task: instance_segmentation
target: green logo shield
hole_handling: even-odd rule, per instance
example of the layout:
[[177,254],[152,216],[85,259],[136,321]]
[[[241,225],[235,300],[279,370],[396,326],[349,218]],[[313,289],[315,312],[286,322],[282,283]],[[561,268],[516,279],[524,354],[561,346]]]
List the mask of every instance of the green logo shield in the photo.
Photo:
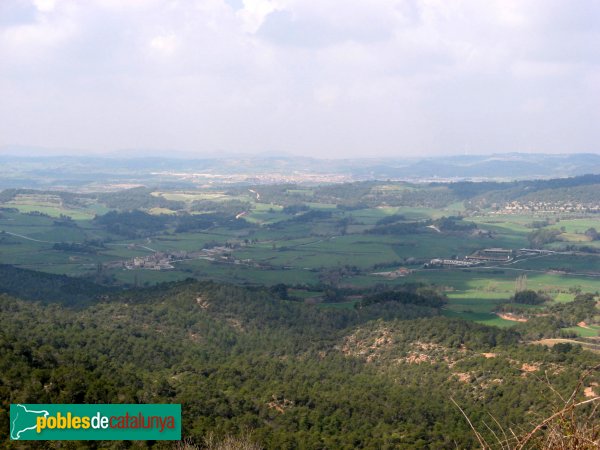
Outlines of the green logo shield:
[[181,440],[181,404],[98,404],[94,405],[82,404],[10,404],[10,439],[15,440]]

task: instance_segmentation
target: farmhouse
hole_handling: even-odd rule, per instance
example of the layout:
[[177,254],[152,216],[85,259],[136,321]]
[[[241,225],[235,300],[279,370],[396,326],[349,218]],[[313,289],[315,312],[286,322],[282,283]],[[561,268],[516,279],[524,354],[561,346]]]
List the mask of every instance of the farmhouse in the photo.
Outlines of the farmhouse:
[[455,259],[432,259],[429,263],[425,264],[425,267],[440,267],[438,266],[447,267],[469,267],[473,266],[477,264],[477,262]]
[[156,252],[151,255],[140,257],[135,257],[131,260],[125,262],[125,268],[132,270],[133,269],[167,270],[174,269],[171,263],[173,259],[173,255],[166,253],[160,252]]
[[504,262],[512,260],[512,250],[508,249],[498,248],[486,248],[488,249],[483,249],[476,252],[472,255],[465,257],[470,260],[489,261],[493,261]]

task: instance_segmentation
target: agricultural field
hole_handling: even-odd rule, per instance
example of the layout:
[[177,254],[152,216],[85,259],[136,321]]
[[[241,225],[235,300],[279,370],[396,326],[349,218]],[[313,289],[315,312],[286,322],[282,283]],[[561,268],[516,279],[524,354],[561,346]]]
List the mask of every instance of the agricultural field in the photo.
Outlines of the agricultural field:
[[[139,188],[107,194],[81,196],[38,192],[17,193],[0,204],[0,263],[52,273],[88,278],[101,283],[128,286],[145,286],[188,278],[207,279],[245,285],[288,285],[291,297],[299,301],[316,301],[326,308],[352,308],[356,301],[341,294],[332,302],[323,299],[325,289],[360,292],[382,286],[393,288],[416,283],[434,286],[449,298],[442,314],[501,327],[512,327],[516,322],[499,317],[495,309],[509,302],[516,290],[516,278],[526,275],[526,288],[544,293],[553,303],[570,303],[577,293],[600,292],[600,254],[592,251],[600,242],[591,240],[589,230],[600,227],[599,215],[564,214],[550,218],[527,214],[500,214],[483,210],[469,211],[463,202],[450,198],[447,204],[436,204],[442,188],[436,187],[432,196],[419,185],[396,183],[363,187],[352,183],[345,192],[341,187],[263,186],[174,191]],[[502,248],[512,253],[509,261],[487,260],[471,266],[428,266],[432,259],[467,261],[467,257],[488,248]],[[538,247],[540,253],[518,253],[530,245],[533,232],[547,233],[554,238]],[[566,330],[587,338],[598,334],[597,328],[570,327]]]

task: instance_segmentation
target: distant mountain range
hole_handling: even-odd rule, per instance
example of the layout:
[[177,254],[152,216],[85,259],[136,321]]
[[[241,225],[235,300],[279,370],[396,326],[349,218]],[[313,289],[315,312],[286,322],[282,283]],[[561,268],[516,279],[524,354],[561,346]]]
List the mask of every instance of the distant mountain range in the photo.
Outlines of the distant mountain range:
[[515,153],[486,156],[453,156],[422,159],[405,165],[394,164],[391,160],[387,166],[379,166],[373,169],[374,174],[381,175],[386,174],[393,178],[428,178],[432,177],[449,178],[517,179],[538,178],[551,178],[580,175],[594,173],[600,173],[600,154],[572,154],[568,155],[526,154]]

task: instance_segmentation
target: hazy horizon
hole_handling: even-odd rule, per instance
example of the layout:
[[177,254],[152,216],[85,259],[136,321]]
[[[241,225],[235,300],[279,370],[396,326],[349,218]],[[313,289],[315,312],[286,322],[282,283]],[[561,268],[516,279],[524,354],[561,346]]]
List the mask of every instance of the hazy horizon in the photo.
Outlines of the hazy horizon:
[[267,158],[297,159],[302,158],[325,161],[362,160],[384,160],[414,162],[439,158],[467,158],[475,161],[479,159],[497,159],[501,160],[538,158],[546,155],[554,157],[569,157],[591,155],[600,156],[600,152],[499,152],[487,153],[483,152],[461,153],[448,153],[417,155],[412,154],[382,155],[345,155],[341,154],[321,155],[307,155],[294,152],[261,151],[257,152],[204,152],[184,151],[176,149],[140,148],[117,149],[104,151],[100,150],[90,150],[82,152],[82,149],[68,148],[51,148],[39,146],[17,145],[5,145],[0,147],[0,156],[10,157],[37,158],[87,157],[117,159],[135,159],[147,157],[162,159],[179,159],[183,160],[204,159],[245,159],[249,160]]
[[439,0],[320,1],[292,0],[208,0],[181,2],[174,0],[85,0],[5,0],[0,3],[0,147],[44,148],[92,155],[124,153],[122,149],[163,149],[170,154],[195,156],[276,154],[325,158],[398,157],[505,154],[514,152],[559,154],[600,152],[597,143],[600,139],[600,53],[596,44],[600,39],[600,4],[592,1],[459,1],[450,3]]

